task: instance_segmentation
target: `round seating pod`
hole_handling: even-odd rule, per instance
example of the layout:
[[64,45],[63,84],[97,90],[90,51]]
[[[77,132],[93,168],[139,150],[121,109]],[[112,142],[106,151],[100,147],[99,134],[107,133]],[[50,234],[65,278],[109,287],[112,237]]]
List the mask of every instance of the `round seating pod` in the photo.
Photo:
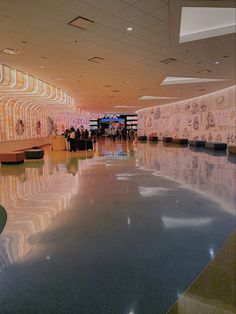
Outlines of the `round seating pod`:
[[5,226],[7,219],[7,214],[4,208],[0,205],[0,235],[3,230]]
[[28,159],[42,159],[44,156],[44,150],[42,149],[27,149],[29,150],[25,150],[25,158]]

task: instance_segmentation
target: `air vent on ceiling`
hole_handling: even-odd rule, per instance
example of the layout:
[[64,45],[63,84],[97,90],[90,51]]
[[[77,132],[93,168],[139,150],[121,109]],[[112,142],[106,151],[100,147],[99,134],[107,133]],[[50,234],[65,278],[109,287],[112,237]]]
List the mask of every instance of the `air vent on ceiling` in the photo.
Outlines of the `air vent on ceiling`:
[[110,88],[108,87],[112,87],[112,85],[106,84],[107,85],[103,85],[103,87]]
[[177,62],[177,59],[171,58],[169,58],[159,61],[165,64],[169,64],[175,62]]
[[117,89],[115,89],[113,90],[111,91],[115,93],[117,92],[119,92],[121,91]]
[[104,58],[100,57],[94,57],[87,60],[90,62],[97,63],[101,63],[99,62],[106,60]]
[[211,70],[207,69],[199,71],[196,73],[202,74],[206,74],[212,72]]
[[10,48],[5,48],[0,51],[2,53],[3,53],[11,55],[15,55],[21,53],[19,52],[21,51]]
[[81,29],[85,30],[86,29],[94,23],[94,21],[88,19],[80,16],[77,17],[68,23],[70,25],[78,28]]

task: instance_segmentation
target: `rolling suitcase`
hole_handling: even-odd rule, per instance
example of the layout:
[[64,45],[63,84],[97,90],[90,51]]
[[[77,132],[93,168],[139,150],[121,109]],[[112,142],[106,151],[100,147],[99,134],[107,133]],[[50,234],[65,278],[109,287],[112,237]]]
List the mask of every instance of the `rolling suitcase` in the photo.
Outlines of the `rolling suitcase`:
[[78,150],[85,150],[86,148],[85,140],[78,140]]
[[93,144],[92,140],[86,140],[86,149],[89,150],[93,150]]

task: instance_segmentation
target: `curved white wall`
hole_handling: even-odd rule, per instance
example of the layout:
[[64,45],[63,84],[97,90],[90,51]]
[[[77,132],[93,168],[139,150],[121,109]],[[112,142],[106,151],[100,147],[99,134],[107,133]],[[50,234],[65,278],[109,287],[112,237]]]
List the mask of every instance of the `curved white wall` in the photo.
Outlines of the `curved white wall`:
[[164,136],[170,136],[174,138],[202,139],[204,140],[218,142],[236,143],[236,136],[235,132],[236,122],[236,98],[235,100],[236,85],[228,88],[203,96],[187,100],[173,103],[165,105],[146,108],[138,111],[138,134],[140,135],[156,133],[161,138]]

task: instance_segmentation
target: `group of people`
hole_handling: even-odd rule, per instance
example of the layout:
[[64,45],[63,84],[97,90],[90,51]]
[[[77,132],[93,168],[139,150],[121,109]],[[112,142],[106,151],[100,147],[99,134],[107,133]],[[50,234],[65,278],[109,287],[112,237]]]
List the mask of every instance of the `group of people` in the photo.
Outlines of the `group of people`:
[[77,148],[77,144],[76,146],[77,141],[82,139],[83,140],[89,139],[89,131],[83,127],[83,125],[81,125],[81,127],[76,130],[75,129],[74,127],[69,128],[71,129],[66,129],[64,133],[65,140],[66,146],[66,150],[73,152],[71,151],[74,151],[75,152]]
[[136,133],[134,129],[132,128],[128,129],[124,128],[118,128],[112,127],[109,132],[115,142],[116,139],[122,140],[121,139],[125,140],[134,141],[135,139]]

